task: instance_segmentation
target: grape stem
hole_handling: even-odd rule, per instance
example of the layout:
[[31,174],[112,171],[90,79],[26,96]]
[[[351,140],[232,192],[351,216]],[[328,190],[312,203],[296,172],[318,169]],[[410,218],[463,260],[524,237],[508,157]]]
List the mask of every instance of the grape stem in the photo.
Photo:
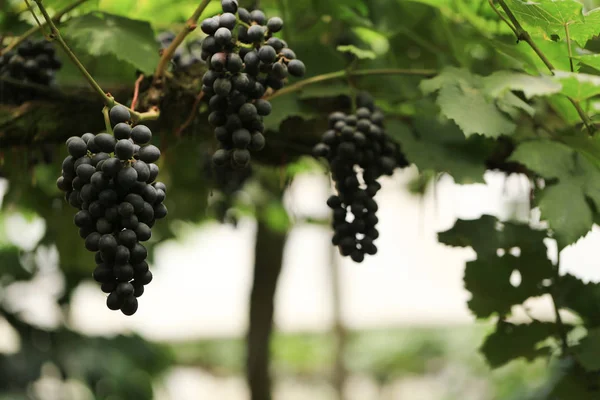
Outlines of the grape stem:
[[388,75],[409,75],[429,77],[437,75],[437,71],[432,69],[380,69],[362,70],[348,71],[344,69],[336,72],[315,76],[298,82],[263,98],[267,100],[271,100],[277,97],[302,90],[304,87],[330,80],[341,79],[351,76]]
[[[107,95],[102,89],[67,45],[56,26],[43,5],[41,0],[34,0],[44,17],[51,31],[51,38],[55,39],[71,60],[84,76],[93,89],[101,96],[105,105],[111,108],[115,105],[115,100]],[[35,15],[33,9],[31,9],[32,14]]]
[[135,83],[134,89],[133,100],[132,98],[131,109],[133,111],[135,111],[139,96],[139,91],[140,85],[144,78],[144,74],[140,74],[138,78]]
[[201,90],[199,94],[197,95],[194,103],[192,107],[189,115],[185,122],[179,127],[175,134],[176,137],[181,137],[181,135],[186,128],[191,124],[194,119],[196,115],[196,112],[201,101],[204,97],[204,91]]
[[[507,5],[504,0],[496,0],[505,13],[508,19],[502,18],[503,21],[509,25],[515,34],[518,41],[523,41],[527,43],[553,75],[556,68],[554,66],[533,40],[530,35],[519,22],[514,14]],[[571,97],[567,96],[567,97],[578,113],[590,135],[593,136],[596,130],[588,116],[581,106],[579,102]],[[492,1],[490,3],[495,10],[495,8]]]
[[103,108],[103,113],[105,124],[106,130],[108,134],[114,135],[111,125],[109,111],[111,110],[106,106],[104,107]]
[[[116,105],[120,105],[111,95],[105,92],[86,69],[69,47],[64,40],[54,22],[43,5],[41,0],[34,0],[38,7],[51,31],[50,38],[55,39],[68,56],[73,63],[80,71],[90,85],[101,97],[106,107],[109,109]],[[160,111],[156,108],[144,113],[138,113],[128,108],[132,116],[132,121],[135,123],[147,120],[156,120],[160,115]],[[35,15],[33,9],[29,10]]]
[[153,86],[160,86],[160,84],[170,61],[173,57],[177,48],[182,44],[186,37],[189,34],[196,29],[198,20],[203,12],[210,2],[210,0],[203,0],[199,5],[192,15],[187,21],[184,28],[179,33],[168,47],[163,51],[154,75]]
[[[14,40],[7,46],[3,49],[0,50],[0,56],[4,55],[12,50],[39,31],[43,29],[47,24],[46,22],[42,23],[43,24],[33,26],[27,31]],[[78,0],[64,8],[56,13],[51,19],[57,24],[58,24],[64,15],[68,13],[80,5],[88,1],[89,0]]]

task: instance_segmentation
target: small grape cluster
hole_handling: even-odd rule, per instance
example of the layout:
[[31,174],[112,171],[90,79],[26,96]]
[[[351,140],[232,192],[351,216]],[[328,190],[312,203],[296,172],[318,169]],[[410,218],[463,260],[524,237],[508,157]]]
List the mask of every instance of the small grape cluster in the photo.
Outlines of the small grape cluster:
[[253,172],[252,167],[241,169],[236,169],[229,165],[219,168],[214,168],[212,162],[212,155],[204,154],[203,172],[207,180],[211,182],[213,188],[219,193],[210,204],[210,208],[212,209],[217,219],[222,223],[230,223],[235,226],[238,220],[229,212],[234,206],[234,202],[236,195],[240,192],[251,177]]
[[[22,43],[14,50],[8,52],[0,57],[0,77],[9,78],[16,81],[41,85],[49,85],[53,83],[56,71],[60,69],[62,65],[61,61],[57,58],[53,44],[43,39],[33,41],[28,39]],[[35,95],[35,91],[28,88],[17,88],[7,87],[2,90],[2,101],[9,100],[19,103],[33,99]]]
[[260,151],[265,145],[263,118],[272,112],[271,104],[262,98],[268,89],[275,91],[283,88],[286,79],[289,75],[299,77],[305,74],[305,66],[287,46],[286,42],[272,35],[282,29],[283,21],[278,17],[267,19],[264,13],[259,10],[249,11],[243,8],[239,8],[237,0],[221,0],[223,14],[204,20],[201,24],[201,29],[208,35],[202,42],[202,59],[207,61],[209,69],[203,77],[203,92],[210,97],[209,104],[210,109],[209,122],[215,129],[215,135],[220,144],[220,148],[213,156],[213,163],[220,168],[230,164],[235,168],[245,168],[249,164],[251,157],[250,151]]
[[[175,71],[185,71],[193,66],[203,62],[201,58],[202,40],[200,39],[195,39],[181,45],[176,49],[172,59]],[[173,32],[166,31],[159,34],[157,40],[163,50],[170,46],[176,36]]]
[[80,137],[71,137],[66,142],[69,154],[62,163],[62,173],[57,182],[57,187],[66,193],[65,197],[69,204],[79,210],[74,217],[74,223],[79,229],[80,236],[85,239],[85,248],[95,253],[96,268],[93,273],[94,279],[101,284],[102,291],[109,294],[106,305],[112,310],[120,310],[126,315],[133,315],[138,307],[137,298],[143,294],[145,285],[151,282],[152,276],[146,261],[148,250],[140,243],[151,239],[151,229],[157,220],[167,216],[167,209],[163,203],[166,195],[166,185],[155,181],[160,170],[155,163],[160,158],[160,150],[150,143],[152,131],[142,124],[132,128],[129,123],[131,116],[128,108],[118,105],[110,109],[110,118],[114,134],[101,133],[97,135],[86,133]]
[[317,157],[327,158],[338,195],[330,196],[326,204],[334,211],[332,224],[335,232],[332,241],[343,256],[350,256],[357,264],[363,261],[366,254],[373,255],[377,253],[377,248],[374,242],[379,236],[377,228],[378,219],[376,215],[378,205],[374,198],[381,186],[377,179],[384,175],[392,175],[395,168],[408,166],[408,162],[404,158],[397,143],[391,140],[386,134],[383,127],[384,115],[380,110],[376,109],[370,96],[364,94],[357,97],[357,110],[355,115],[347,115],[341,112],[334,112],[329,117],[329,129],[322,136],[321,142],[314,147],[313,154]]

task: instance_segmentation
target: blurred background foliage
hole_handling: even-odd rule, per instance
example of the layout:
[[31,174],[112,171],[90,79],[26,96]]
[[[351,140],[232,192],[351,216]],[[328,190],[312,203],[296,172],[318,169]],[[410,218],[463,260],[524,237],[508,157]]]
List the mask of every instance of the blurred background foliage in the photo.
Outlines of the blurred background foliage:
[[[1,173],[9,181],[0,216],[0,315],[17,332],[19,347],[15,354],[0,353],[0,399],[44,399],[44,379],[56,379],[83,396],[54,398],[150,399],[165,373],[176,366],[197,366],[217,375],[242,375],[244,367],[244,347],[242,339],[220,339],[182,343],[152,343],[137,335],[103,338],[85,336],[70,327],[69,304],[73,290],[91,278],[92,260],[72,224],[72,214],[54,184],[66,151],[61,144],[69,132],[57,132],[55,126],[39,124],[37,133],[22,142],[0,150]],[[244,7],[259,6],[269,15],[281,15],[287,24],[283,36],[308,67],[308,77],[346,69],[350,64],[360,69],[391,68],[440,70],[449,66],[466,68],[474,74],[487,75],[502,69],[536,71],[542,65],[528,46],[515,46],[511,30],[501,22],[485,0],[260,0],[239,0]],[[281,200],[284,187],[298,174],[307,171],[326,172],[319,163],[304,157],[320,135],[328,111],[349,106],[348,96],[358,89],[368,90],[392,119],[390,133],[402,142],[409,160],[417,164],[421,173],[409,189],[419,195],[441,173],[451,174],[457,183],[482,182],[487,162],[496,149],[496,140],[476,135],[466,138],[454,123],[437,122],[438,105],[418,87],[422,79],[414,76],[383,75],[328,81],[273,100],[274,114],[266,121],[274,151],[266,154],[264,163],[255,163],[253,177],[248,181],[244,196],[232,195],[230,215],[252,215],[276,232],[287,232],[296,221],[286,213]],[[349,373],[370,377],[382,388],[399,379],[414,376],[446,381],[446,399],[467,399],[467,386],[482,383],[492,400],[529,399],[545,381],[547,367],[540,359],[530,364],[521,359],[492,372],[473,346],[493,330],[487,323],[463,329],[411,329],[349,333],[345,357]],[[198,4],[185,0],[91,0],[65,16],[61,29],[82,61],[102,86],[131,94],[136,70],[150,73],[157,57],[154,35],[167,30],[179,31]],[[200,117],[191,127],[192,134],[175,140],[173,128],[156,135],[162,142],[161,179],[170,188],[166,204],[170,212],[167,221],[156,225],[150,247],[169,239],[177,240],[186,223],[199,224],[223,216],[217,200],[222,195],[213,190],[205,161],[215,145],[206,135],[195,134],[205,125]],[[330,387],[329,374],[336,360],[330,335],[276,335],[272,342],[274,379],[293,379]],[[34,279],[52,267],[39,254],[53,248],[57,249],[59,271],[64,280],[53,299],[60,307],[60,325],[47,327],[33,325],[6,296],[12,286]],[[15,215],[44,223],[43,235],[31,249],[12,243],[3,232],[6,219]],[[0,34],[19,35],[34,23],[22,0],[0,0]],[[58,77],[58,86],[65,94],[86,92],[86,83],[66,59]],[[542,114],[550,125],[564,127],[578,118],[571,110],[561,106],[563,99],[550,96],[550,105],[557,105],[560,120],[552,113]],[[558,66],[568,65],[564,43],[548,40],[540,44]],[[45,0],[51,14],[70,4],[72,0]],[[524,121],[516,130],[516,137],[531,137],[534,128]],[[279,142],[296,150],[292,159],[277,151]],[[200,18],[216,14],[221,6],[214,0]],[[575,63],[583,72],[596,73],[590,65]],[[586,10],[600,5],[598,0],[585,0]],[[6,110],[0,109],[0,129],[7,120]],[[339,51],[338,46],[354,46],[353,54]],[[140,52],[141,43],[149,44],[153,51]],[[188,40],[204,36],[198,29]],[[592,40],[587,48],[598,48],[598,40]],[[123,30],[108,27],[114,20]]]

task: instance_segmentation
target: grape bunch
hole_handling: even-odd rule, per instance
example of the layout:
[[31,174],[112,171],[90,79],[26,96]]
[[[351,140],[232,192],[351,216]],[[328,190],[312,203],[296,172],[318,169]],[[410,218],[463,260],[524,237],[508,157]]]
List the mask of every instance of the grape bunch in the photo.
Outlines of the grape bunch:
[[163,203],[166,195],[166,185],[155,181],[160,170],[155,163],[160,157],[160,150],[150,143],[153,134],[148,127],[141,125],[133,127],[128,123],[131,118],[128,108],[118,105],[110,109],[110,118],[114,134],[101,133],[97,135],[86,133],[79,137],[71,137],[66,142],[69,154],[62,163],[62,173],[57,182],[58,188],[65,192],[65,197],[69,204],[79,210],[74,217],[74,223],[79,229],[80,236],[85,239],[85,248],[95,253],[96,268],[93,273],[94,279],[101,284],[102,291],[108,294],[107,305],[110,310],[120,310],[126,315],[133,315],[138,307],[138,299],[144,292],[144,286],[151,282],[152,276],[146,261],[148,250],[140,243],[151,239],[151,229],[157,220],[167,216],[167,209]]
[[[202,41],[199,39],[195,39],[179,46],[175,52],[172,59],[175,71],[184,71],[197,64],[202,63],[201,56]],[[173,32],[166,31],[159,34],[157,40],[163,50],[170,46],[176,36]]]
[[[9,78],[16,81],[41,85],[50,85],[54,82],[55,72],[61,68],[62,64],[55,54],[55,49],[52,43],[48,42],[44,39],[33,41],[28,39],[22,43],[15,49],[8,52],[0,57],[0,77],[5,78]],[[2,89],[2,97],[0,101],[10,101],[20,103],[35,98],[36,91],[29,88],[7,86]]]
[[236,196],[244,187],[252,175],[252,167],[241,169],[236,169],[229,165],[219,168],[214,168],[212,162],[212,154],[205,154],[203,158],[203,172],[207,180],[211,182],[212,186],[219,194],[215,196],[209,206],[213,210],[216,217],[221,223],[230,223],[235,226],[238,220],[228,212],[234,207],[234,201]]
[[375,108],[373,100],[367,94],[362,94],[357,97],[358,109],[354,115],[347,115],[341,112],[335,112],[329,115],[329,129],[322,136],[321,142],[314,147],[313,154],[317,157],[324,157],[328,161],[337,193],[328,199],[327,204],[333,211],[333,219],[332,224],[335,232],[331,242],[337,246],[343,256],[349,256],[357,263],[362,262],[367,254],[372,256],[378,252],[374,241],[380,236],[377,228],[378,218],[376,214],[378,205],[374,198],[381,186],[377,179],[384,175],[392,175],[395,168],[409,166],[400,149],[400,146],[386,135],[383,125],[384,117],[383,113]]
[[249,11],[243,8],[239,8],[237,0],[222,0],[221,4],[223,11],[221,15],[206,19],[201,24],[201,28],[208,36],[202,41],[202,59],[207,61],[209,69],[203,77],[203,91],[210,98],[209,103],[210,111],[209,122],[215,129],[214,133],[221,146],[213,156],[213,162],[218,167],[229,165],[239,169],[247,167],[251,158],[250,151],[260,151],[265,145],[263,118],[272,112],[271,104],[262,98],[268,90],[276,91],[283,87],[288,76],[302,77],[305,72],[305,66],[287,46],[286,42],[272,35],[282,29],[283,21],[278,17],[267,19],[264,13],[259,10]]

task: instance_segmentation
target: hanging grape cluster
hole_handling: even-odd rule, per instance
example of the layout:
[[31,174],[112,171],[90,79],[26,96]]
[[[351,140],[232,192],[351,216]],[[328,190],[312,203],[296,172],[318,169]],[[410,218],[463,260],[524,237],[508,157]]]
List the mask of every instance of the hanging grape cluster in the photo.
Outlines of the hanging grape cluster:
[[[182,44],[176,49],[172,59],[174,71],[185,71],[193,66],[203,62],[201,58],[202,48],[202,39],[195,39]],[[163,50],[169,47],[176,37],[176,35],[172,32],[167,31],[159,34],[157,40]]]
[[160,150],[149,143],[153,135],[149,128],[143,125],[132,127],[129,123],[131,117],[128,109],[122,106],[115,106],[109,111],[114,134],[101,133],[97,135],[86,133],[80,137],[71,137],[66,141],[69,154],[62,163],[62,174],[57,181],[58,188],[65,192],[65,197],[69,204],[79,210],[74,217],[74,223],[79,229],[80,236],[85,239],[85,248],[95,253],[96,267],[93,273],[94,279],[101,284],[102,291],[108,294],[107,305],[110,310],[120,310],[126,315],[133,315],[138,307],[137,297],[143,295],[144,287],[153,280],[146,261],[148,250],[140,243],[151,239],[151,229],[157,220],[167,216],[167,210],[163,202],[166,195],[166,185],[155,181],[160,170],[155,163],[160,158]]
[[[28,83],[42,85],[51,85],[54,80],[56,71],[60,69],[62,65],[61,61],[57,58],[53,44],[43,39],[33,41],[27,40],[22,43],[15,49],[8,52],[0,57],[0,77],[9,79],[27,84]],[[25,86],[17,86],[4,82],[0,82],[0,101],[21,103],[35,98],[36,90]]]
[[283,28],[283,21],[278,17],[267,19],[264,13],[259,10],[249,11],[243,8],[239,8],[237,0],[223,0],[221,3],[223,11],[221,15],[206,19],[201,24],[201,29],[208,35],[202,42],[202,59],[207,61],[209,69],[203,77],[203,91],[210,98],[209,103],[210,109],[209,122],[215,129],[215,135],[220,144],[220,148],[213,156],[213,163],[220,168],[231,164],[234,168],[245,168],[249,164],[251,157],[250,151],[260,151],[265,145],[263,118],[271,113],[271,105],[267,100],[261,99],[269,89],[276,91],[283,87],[288,76],[302,77],[305,72],[305,66],[288,47],[285,41],[272,36]]
[[351,116],[340,112],[334,112],[329,117],[329,129],[322,136],[321,143],[317,144],[313,150],[314,155],[328,160],[337,193],[329,198],[327,203],[333,212],[332,224],[335,232],[332,241],[343,256],[349,256],[357,263],[363,262],[365,255],[373,255],[377,253],[377,248],[374,242],[379,236],[377,228],[378,218],[376,214],[378,205],[374,198],[381,186],[377,179],[384,175],[392,175],[396,167],[407,167],[408,163],[401,152],[399,145],[388,137],[383,129],[384,115],[380,110],[376,109],[370,96],[363,94],[357,97],[357,112]]

